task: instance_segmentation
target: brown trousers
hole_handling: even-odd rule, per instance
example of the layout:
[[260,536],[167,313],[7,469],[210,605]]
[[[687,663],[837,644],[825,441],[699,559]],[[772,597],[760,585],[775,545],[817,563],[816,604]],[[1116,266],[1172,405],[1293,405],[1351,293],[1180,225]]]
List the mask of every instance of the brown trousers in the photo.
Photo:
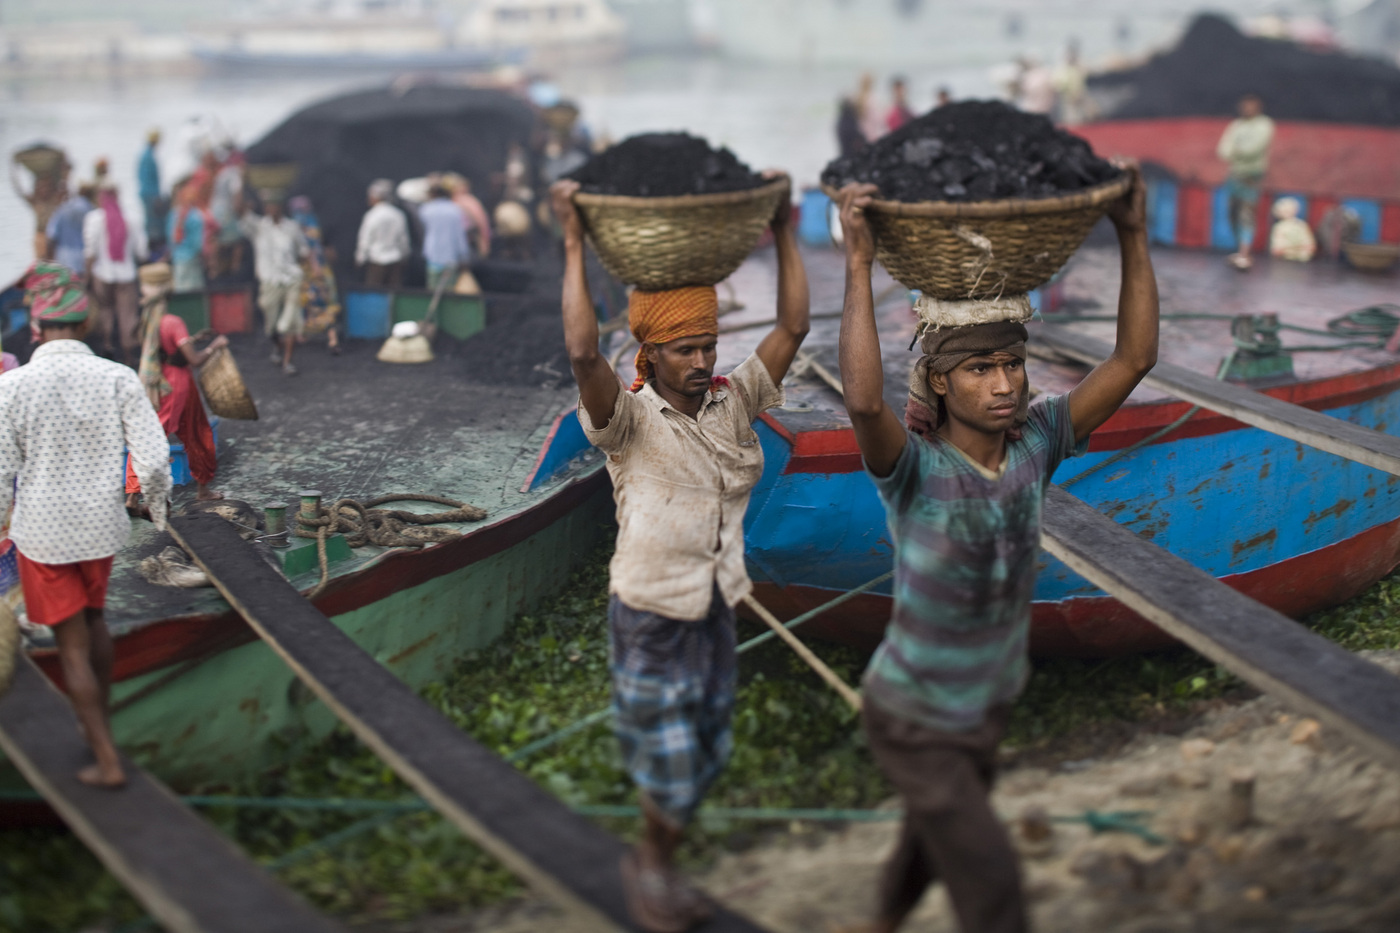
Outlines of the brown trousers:
[[365,267],[365,286],[370,287],[382,287],[397,288],[402,286],[403,261],[390,264],[367,263]]
[[913,723],[867,702],[862,712],[868,745],[875,759],[903,799],[906,813],[897,845],[885,867],[879,889],[879,913],[882,919],[902,920],[914,909],[929,886],[940,878],[945,883],[962,933],[1025,933],[1028,927],[1017,856],[1006,830],[991,808],[989,797],[995,777],[995,755],[1009,718],[1010,706],[993,707],[981,727],[969,733],[944,732]]
[[[122,350],[129,351],[140,347],[141,337],[137,330],[139,323],[139,295],[137,282],[107,282],[94,277],[90,283],[90,291],[97,308],[97,331],[102,341],[103,349],[109,352],[119,346]],[[115,326],[117,334],[112,334]]]

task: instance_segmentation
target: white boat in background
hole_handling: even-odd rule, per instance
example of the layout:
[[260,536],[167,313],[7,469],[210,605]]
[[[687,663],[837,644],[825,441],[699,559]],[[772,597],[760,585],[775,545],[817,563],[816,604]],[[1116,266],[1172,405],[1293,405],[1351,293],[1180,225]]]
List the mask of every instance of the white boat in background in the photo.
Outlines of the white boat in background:
[[458,43],[502,52],[526,48],[530,63],[550,65],[610,61],[621,57],[626,47],[627,24],[602,0],[477,0],[466,4],[457,21],[454,37]]
[[600,0],[467,0],[447,6],[416,0],[308,0],[300,5],[250,6],[245,17],[196,30],[195,56],[214,70],[479,70],[507,64],[553,64],[559,62],[596,62],[618,57],[625,48],[625,23]]

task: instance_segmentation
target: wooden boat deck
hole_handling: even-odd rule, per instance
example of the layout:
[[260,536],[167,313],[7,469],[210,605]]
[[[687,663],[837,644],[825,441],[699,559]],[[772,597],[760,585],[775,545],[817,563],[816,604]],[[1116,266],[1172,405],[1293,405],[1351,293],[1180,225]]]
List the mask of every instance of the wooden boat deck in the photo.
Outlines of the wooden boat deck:
[[[579,474],[578,470],[530,492],[521,492],[556,418],[576,402],[576,394],[549,374],[541,374],[537,385],[489,385],[476,382],[442,339],[434,362],[416,365],[391,365],[374,360],[379,342],[345,341],[342,357],[329,357],[323,345],[308,343],[297,353],[298,376],[285,378],[267,358],[267,343],[259,336],[234,336],[231,345],[261,414],[259,422],[222,421],[219,426],[219,467],[213,487],[260,510],[267,502],[282,501],[294,510],[300,489],[321,489],[327,504],[341,496],[362,500],[389,493],[426,493],[467,501],[488,511],[485,521],[459,526],[465,532],[478,531],[519,514]],[[174,542],[147,522],[134,522],[130,545],[117,554],[107,605],[107,623],[118,637],[163,620],[226,614],[228,605],[213,588],[181,589],[152,585],[137,572],[139,562]],[[353,559],[332,565],[333,578],[359,572],[383,558],[386,550],[372,545],[354,550]],[[176,488],[176,506],[193,500],[193,485]],[[293,581],[300,590],[314,585],[320,574],[311,571]],[[440,506],[406,503],[393,506],[424,512],[440,510]]]

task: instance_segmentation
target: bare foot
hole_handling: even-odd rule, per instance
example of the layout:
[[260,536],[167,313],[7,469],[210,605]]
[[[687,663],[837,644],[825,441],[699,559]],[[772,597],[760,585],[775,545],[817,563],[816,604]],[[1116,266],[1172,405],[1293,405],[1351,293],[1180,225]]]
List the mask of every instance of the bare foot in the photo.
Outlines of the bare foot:
[[94,764],[81,769],[77,774],[78,780],[86,785],[113,789],[123,787],[127,781],[123,770],[119,764],[114,764],[109,767],[105,767],[100,764]]
[[212,501],[221,500],[225,498],[222,493],[214,490],[203,489],[198,492],[196,496],[196,501]]

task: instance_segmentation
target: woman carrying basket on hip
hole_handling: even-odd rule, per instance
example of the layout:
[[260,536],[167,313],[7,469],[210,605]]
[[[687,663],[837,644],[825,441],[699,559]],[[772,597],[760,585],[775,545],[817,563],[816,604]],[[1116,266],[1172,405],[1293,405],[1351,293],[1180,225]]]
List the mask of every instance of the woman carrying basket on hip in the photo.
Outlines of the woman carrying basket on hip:
[[[197,483],[197,500],[222,500],[222,494],[209,488],[217,467],[214,439],[192,371],[205,363],[214,352],[228,344],[227,338],[220,334],[203,350],[198,351],[185,323],[178,315],[167,314],[164,295],[171,287],[172,268],[163,262],[142,266],[139,273],[144,302],[148,303],[144,314],[142,354],[138,374],[156,408],[161,425],[167,436],[176,435],[185,448],[191,473]],[[128,457],[126,481],[127,512],[149,517],[149,507],[140,503],[141,487]]]

